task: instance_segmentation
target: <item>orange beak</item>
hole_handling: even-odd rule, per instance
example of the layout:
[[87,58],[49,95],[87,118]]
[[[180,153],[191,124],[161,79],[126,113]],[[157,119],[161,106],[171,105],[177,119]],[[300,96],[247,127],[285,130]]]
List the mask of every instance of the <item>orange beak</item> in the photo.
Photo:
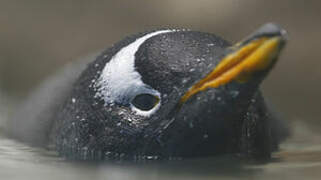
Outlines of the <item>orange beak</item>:
[[266,69],[270,67],[276,59],[280,51],[282,42],[284,42],[284,37],[280,35],[270,36],[262,36],[248,40],[247,39],[246,43],[242,42],[238,43],[234,46],[230,47],[231,52],[227,54],[215,68],[201,80],[195,84],[184,94],[180,100],[180,104],[184,103],[191,97],[201,91],[203,91],[209,88],[216,88],[224,85],[236,79],[239,82],[244,82],[248,81],[255,72],[261,71]]

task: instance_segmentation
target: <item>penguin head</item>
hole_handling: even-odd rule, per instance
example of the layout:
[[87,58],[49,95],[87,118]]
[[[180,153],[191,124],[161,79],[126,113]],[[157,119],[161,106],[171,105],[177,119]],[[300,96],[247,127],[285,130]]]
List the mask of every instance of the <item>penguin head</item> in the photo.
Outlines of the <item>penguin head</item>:
[[246,39],[232,46],[228,42],[213,34],[184,30],[161,30],[143,33],[126,38],[104,52],[91,63],[87,67],[74,85],[72,92],[57,117],[54,130],[56,147],[61,154],[70,158],[83,159],[99,159],[121,157],[126,158],[149,157],[182,157],[211,155],[215,153],[224,152],[235,140],[233,136],[240,120],[246,112],[253,96],[258,90],[258,86],[276,62],[277,57],[285,41],[283,30],[273,24],[267,24]]

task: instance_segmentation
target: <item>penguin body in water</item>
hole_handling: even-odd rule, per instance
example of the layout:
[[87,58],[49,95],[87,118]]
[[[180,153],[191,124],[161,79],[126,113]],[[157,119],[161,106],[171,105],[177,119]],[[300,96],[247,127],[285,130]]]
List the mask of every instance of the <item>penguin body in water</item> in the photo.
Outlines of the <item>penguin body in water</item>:
[[[12,121],[9,127],[11,135],[19,139],[38,145],[51,145],[61,155],[70,159],[86,159],[95,160],[120,158],[125,159],[165,159],[173,157],[199,157],[230,153],[259,158],[268,158],[285,136],[286,130],[280,121],[274,118],[267,107],[259,89],[259,85],[274,65],[279,53],[285,42],[285,31],[273,24],[266,24],[248,38],[233,46],[221,38],[213,34],[184,30],[159,30],[139,34],[126,38],[98,55],[95,59],[89,58],[90,62],[86,68],[82,64],[75,68],[68,68],[64,71],[69,75],[61,75],[55,83],[47,82],[22,109]],[[37,113],[27,109],[33,106],[41,106]]]

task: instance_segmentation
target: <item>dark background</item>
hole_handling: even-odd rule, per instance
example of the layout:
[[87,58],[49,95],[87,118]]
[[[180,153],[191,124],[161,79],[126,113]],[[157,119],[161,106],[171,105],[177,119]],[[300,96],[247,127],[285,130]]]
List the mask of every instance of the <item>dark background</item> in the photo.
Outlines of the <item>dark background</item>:
[[290,40],[278,64],[263,85],[265,96],[269,98],[276,110],[280,112],[293,121],[300,120],[308,122],[313,128],[321,129],[321,94],[321,33],[321,0],[272,0],[266,1],[260,0],[163,0],[131,0],[127,1],[113,0],[80,0],[60,1],[30,0],[26,1],[8,0],[0,0],[0,87],[7,97],[24,97],[42,80],[65,64],[103,48],[106,48],[129,34],[163,27],[178,28],[187,28],[195,30],[215,33],[232,42],[238,41],[266,22],[276,22],[288,31]]

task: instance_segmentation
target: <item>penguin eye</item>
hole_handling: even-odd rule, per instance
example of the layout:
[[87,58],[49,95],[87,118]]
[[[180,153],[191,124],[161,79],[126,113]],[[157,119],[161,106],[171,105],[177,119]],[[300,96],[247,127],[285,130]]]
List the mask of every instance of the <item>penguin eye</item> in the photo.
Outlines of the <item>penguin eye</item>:
[[144,111],[148,111],[152,109],[158,104],[160,100],[157,96],[149,94],[138,94],[132,101],[132,105],[133,105],[137,108]]

